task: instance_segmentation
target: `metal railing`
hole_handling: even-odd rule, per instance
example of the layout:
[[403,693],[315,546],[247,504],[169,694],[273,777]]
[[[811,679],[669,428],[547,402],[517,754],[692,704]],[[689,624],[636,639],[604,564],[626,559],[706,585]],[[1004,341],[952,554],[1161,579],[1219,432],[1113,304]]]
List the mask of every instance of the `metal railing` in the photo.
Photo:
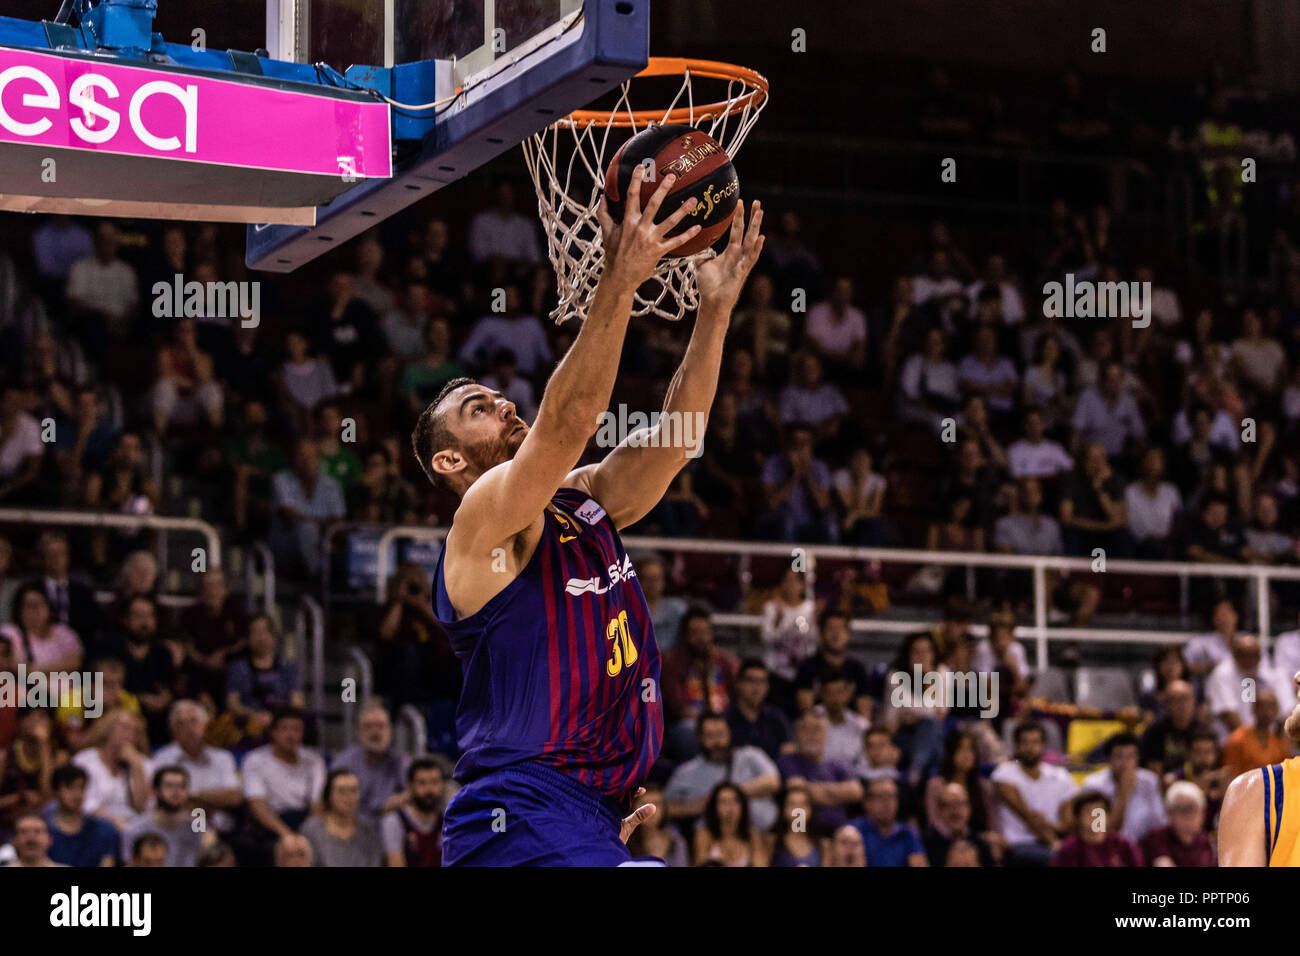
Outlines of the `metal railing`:
[[324,746],[325,724],[325,669],[324,650],[325,628],[324,613],[319,603],[309,596],[303,596],[298,606],[294,629],[299,645],[300,656],[306,658],[306,668],[311,674],[311,705],[316,728],[317,746]]
[[[345,671],[346,676],[354,676],[357,681],[357,702],[363,706],[373,699],[374,689],[373,668],[368,656],[360,647],[348,647]],[[345,747],[350,747],[355,741],[356,729],[353,717],[356,709],[345,709],[343,715],[343,735]]]
[[[257,542],[250,547],[245,559],[244,568],[247,611],[251,614],[259,613],[274,614],[276,603],[276,577],[274,557],[268,546],[262,542]],[[258,569],[259,563],[261,568],[261,606],[257,604],[258,588]]]
[[[136,531],[146,528],[161,531],[187,531],[202,535],[207,543],[208,567],[221,567],[221,541],[216,527],[202,519],[155,515],[132,516],[115,512],[73,511],[58,509],[16,508],[0,508],[0,523],[118,528]],[[165,557],[160,561],[159,576],[165,579],[166,566]]]
[[[1262,639],[1272,638],[1269,584],[1275,581],[1300,581],[1300,567],[1107,559],[1104,572],[1094,572],[1093,558],[1012,555],[941,551],[630,536],[622,540],[629,552],[638,550],[794,558],[797,552],[801,557],[807,597],[814,597],[818,560],[864,561],[1028,571],[1032,573],[1034,621],[1031,626],[1017,628],[1017,637],[1034,640],[1037,669],[1047,667],[1049,641],[1086,641],[1146,644],[1187,641],[1194,633],[1183,630],[1070,627],[1050,626],[1047,574],[1050,570],[1189,579],[1195,577],[1222,577],[1254,581],[1257,629]],[[392,570],[388,552],[391,544],[398,539],[441,540],[449,530],[445,527],[397,526],[388,528],[380,538],[376,576],[376,593],[381,595]],[[917,630],[922,622],[867,618],[852,621],[854,631],[899,633]],[[756,614],[715,614],[712,619],[719,625],[757,629],[763,620]]]
[[394,730],[394,743],[399,751],[411,756],[419,756],[427,753],[427,724],[424,716],[416,706],[408,704],[399,709]]

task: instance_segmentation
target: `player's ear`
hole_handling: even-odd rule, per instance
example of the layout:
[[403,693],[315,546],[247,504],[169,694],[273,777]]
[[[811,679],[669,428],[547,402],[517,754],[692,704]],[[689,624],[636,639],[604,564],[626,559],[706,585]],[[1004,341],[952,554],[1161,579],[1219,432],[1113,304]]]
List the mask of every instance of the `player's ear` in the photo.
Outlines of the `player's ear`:
[[465,459],[456,449],[445,449],[434,454],[431,463],[434,473],[445,476],[451,475],[461,471],[468,465]]

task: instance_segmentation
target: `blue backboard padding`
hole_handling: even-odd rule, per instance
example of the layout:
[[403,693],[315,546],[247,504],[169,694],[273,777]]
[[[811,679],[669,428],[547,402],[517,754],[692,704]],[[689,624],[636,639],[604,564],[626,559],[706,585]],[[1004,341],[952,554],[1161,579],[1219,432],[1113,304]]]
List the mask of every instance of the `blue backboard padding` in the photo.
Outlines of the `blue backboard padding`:
[[576,39],[522,68],[507,68],[475,89],[473,99],[464,109],[449,113],[426,135],[418,156],[402,165],[390,179],[363,182],[325,207],[319,207],[316,227],[248,226],[247,266],[271,272],[289,272],[477,168],[573,110],[585,106],[638,72],[648,62],[649,0],[585,0],[583,29]]

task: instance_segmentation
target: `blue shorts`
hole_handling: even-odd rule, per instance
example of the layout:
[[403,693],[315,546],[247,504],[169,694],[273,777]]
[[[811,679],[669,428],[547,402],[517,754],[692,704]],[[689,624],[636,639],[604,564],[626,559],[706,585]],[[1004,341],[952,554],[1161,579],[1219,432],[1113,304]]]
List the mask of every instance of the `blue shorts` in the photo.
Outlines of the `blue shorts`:
[[443,818],[442,842],[443,866],[616,866],[632,859],[620,836],[622,818],[615,802],[555,769],[536,763],[520,763],[493,771],[466,784],[452,799]]

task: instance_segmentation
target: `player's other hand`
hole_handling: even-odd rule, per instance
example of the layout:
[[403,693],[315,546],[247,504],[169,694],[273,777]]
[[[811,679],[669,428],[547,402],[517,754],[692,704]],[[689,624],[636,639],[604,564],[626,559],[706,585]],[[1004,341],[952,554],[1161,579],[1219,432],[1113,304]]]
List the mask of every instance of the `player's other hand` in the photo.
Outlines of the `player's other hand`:
[[[620,838],[626,844],[631,835],[640,824],[653,818],[657,812],[657,806],[652,803],[646,803],[636,809],[622,820]],[[645,792],[645,788],[639,788],[636,793],[634,799],[640,798]]]
[[732,221],[728,243],[722,254],[703,262],[698,266],[696,279],[701,298],[700,314],[721,314],[729,318],[747,278],[761,254],[765,239],[761,232],[763,213],[760,202],[756,201],[750,207],[748,227],[746,227],[743,202],[739,203]]
[[701,229],[696,225],[671,238],[666,237],[696,205],[698,201],[692,196],[661,223],[654,223],[659,209],[677,177],[668,173],[642,210],[641,189],[645,168],[639,165],[633,172],[628,190],[623,221],[619,224],[613,221],[606,201],[602,199],[596,213],[601,225],[605,258],[603,277],[607,277],[625,291],[633,291],[649,278],[660,260],[678,246],[694,237]]

